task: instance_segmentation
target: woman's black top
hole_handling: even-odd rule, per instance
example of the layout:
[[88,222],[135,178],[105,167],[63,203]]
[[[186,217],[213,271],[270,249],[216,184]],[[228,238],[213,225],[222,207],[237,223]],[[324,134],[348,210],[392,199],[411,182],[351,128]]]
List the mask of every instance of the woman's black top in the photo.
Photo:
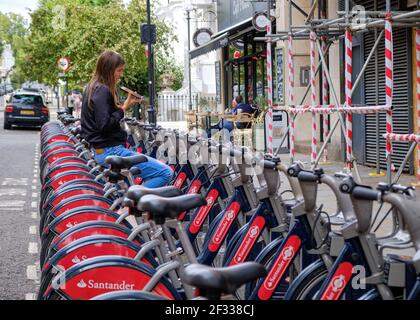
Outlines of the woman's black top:
[[115,108],[114,98],[107,86],[100,84],[94,91],[91,98],[91,109],[88,105],[88,90],[84,90],[82,105],[81,120],[82,136],[87,141],[95,148],[105,148],[125,144],[127,137],[127,133],[120,127],[120,121],[124,116],[123,110]]

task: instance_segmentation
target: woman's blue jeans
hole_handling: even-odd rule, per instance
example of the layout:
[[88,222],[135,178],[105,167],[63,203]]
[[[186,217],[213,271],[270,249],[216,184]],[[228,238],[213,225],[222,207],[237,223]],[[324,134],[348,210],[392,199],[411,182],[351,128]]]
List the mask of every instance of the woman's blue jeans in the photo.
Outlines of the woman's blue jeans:
[[[164,186],[168,184],[172,177],[173,173],[170,167],[163,163],[153,158],[146,156],[149,161],[135,165],[141,170],[140,177],[144,180],[142,185],[148,188],[156,188]],[[130,156],[137,155],[138,153],[131,151],[127,149],[123,146],[116,146],[114,147],[104,148],[104,154],[96,155],[94,151],[95,161],[101,165],[106,166],[105,161],[106,157],[112,155],[125,157]]]

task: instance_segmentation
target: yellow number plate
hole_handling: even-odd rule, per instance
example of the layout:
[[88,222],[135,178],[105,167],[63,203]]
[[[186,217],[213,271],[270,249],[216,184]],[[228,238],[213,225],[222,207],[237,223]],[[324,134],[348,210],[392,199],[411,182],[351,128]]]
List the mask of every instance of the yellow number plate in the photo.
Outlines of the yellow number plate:
[[22,110],[21,113],[21,115],[35,115],[35,112],[31,110]]

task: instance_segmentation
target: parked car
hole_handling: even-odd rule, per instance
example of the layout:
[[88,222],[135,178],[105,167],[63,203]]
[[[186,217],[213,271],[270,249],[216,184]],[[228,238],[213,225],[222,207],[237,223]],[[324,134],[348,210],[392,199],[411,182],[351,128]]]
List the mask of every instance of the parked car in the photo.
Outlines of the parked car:
[[21,90],[12,94],[10,98],[7,101],[4,112],[4,129],[10,129],[12,125],[25,126],[40,126],[49,121],[49,110],[45,102],[43,97],[40,93],[32,91]]

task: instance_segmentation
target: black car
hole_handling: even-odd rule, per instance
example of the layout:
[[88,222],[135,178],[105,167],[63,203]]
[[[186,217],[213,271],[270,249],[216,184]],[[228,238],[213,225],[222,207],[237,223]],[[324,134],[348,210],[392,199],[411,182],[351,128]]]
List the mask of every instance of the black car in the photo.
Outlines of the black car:
[[27,126],[40,126],[49,121],[49,110],[41,94],[35,92],[19,91],[12,94],[4,110],[4,129],[10,129],[12,125]]

